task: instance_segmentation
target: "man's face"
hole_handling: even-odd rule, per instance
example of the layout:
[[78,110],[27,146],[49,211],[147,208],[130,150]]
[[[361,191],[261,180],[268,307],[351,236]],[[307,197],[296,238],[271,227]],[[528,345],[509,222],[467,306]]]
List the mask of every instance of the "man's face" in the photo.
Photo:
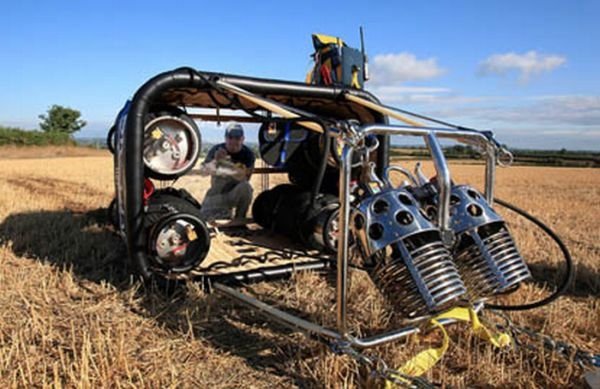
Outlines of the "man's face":
[[238,153],[242,148],[243,143],[244,141],[244,137],[242,136],[226,136],[225,139],[225,144],[226,148],[229,153]]

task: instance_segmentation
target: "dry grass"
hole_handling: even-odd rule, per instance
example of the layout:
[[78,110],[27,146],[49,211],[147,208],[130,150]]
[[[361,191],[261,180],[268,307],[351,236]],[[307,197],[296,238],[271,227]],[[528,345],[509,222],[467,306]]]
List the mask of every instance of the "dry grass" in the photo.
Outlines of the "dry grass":
[[102,156],[106,155],[106,150],[95,149],[90,147],[79,147],[74,145],[54,146],[27,146],[27,147],[11,145],[0,146],[0,158],[5,159],[41,158],[79,157],[97,156]]
[[[277,325],[267,324],[253,311],[237,306],[217,295],[207,295],[194,285],[170,298],[130,280],[121,243],[103,223],[103,210],[113,195],[112,159],[107,155],[80,158],[24,159],[1,160],[0,195],[0,326],[0,387],[181,387],[353,387],[366,385],[365,375],[350,358],[333,356],[325,347]],[[597,333],[600,326],[600,170],[582,169],[518,167],[498,170],[498,196],[538,215],[563,237],[577,262],[577,281],[564,298],[549,307],[512,315],[515,321],[596,352],[600,347]],[[582,370],[559,357],[539,351],[498,352],[469,335],[466,325],[450,327],[452,346],[441,364],[428,373],[427,378],[448,387],[559,387],[580,385]],[[249,291],[330,326],[334,321],[334,292],[332,278],[304,272],[289,282],[255,284]],[[386,328],[395,319],[366,275],[353,271],[351,282],[351,327],[363,334]],[[551,285],[560,271],[557,250],[526,222],[507,214],[519,243],[536,276]],[[414,352],[439,341],[438,333],[376,349],[393,366],[401,365]],[[460,165],[453,169],[455,181],[482,186],[482,166]],[[508,299],[515,303],[547,294],[543,283],[530,283]],[[188,176],[179,183],[201,198],[204,181]]]

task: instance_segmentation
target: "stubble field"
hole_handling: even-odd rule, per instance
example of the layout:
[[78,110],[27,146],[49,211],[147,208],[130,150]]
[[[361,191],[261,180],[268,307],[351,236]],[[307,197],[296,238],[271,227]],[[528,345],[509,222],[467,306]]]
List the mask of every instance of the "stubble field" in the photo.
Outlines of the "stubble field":
[[[0,159],[0,387],[364,387],[366,373],[349,358],[335,356],[323,346],[275,324],[266,324],[262,317],[219,296],[206,294],[195,284],[170,297],[130,277],[124,247],[106,223],[104,210],[114,195],[112,157],[107,154],[53,158],[19,158]],[[555,229],[570,249],[576,264],[576,280],[565,296],[550,306],[510,316],[517,323],[597,353],[600,349],[600,171],[595,169],[514,167],[497,171],[497,196],[533,213]],[[461,324],[448,328],[452,343],[444,359],[425,378],[446,387],[581,387],[583,370],[569,361],[538,348],[499,352],[471,335],[467,326]],[[251,286],[252,291],[328,326],[335,322],[334,291],[331,277],[307,273],[296,275],[292,280]],[[526,284],[503,302],[518,303],[546,296],[563,272],[558,249],[530,223],[503,211],[537,281]],[[362,333],[384,329],[394,321],[387,305],[365,274],[352,272],[349,310],[353,330]],[[373,350],[393,366],[399,366],[417,351],[440,343],[438,332]],[[483,166],[459,164],[452,168],[454,182],[482,186]],[[206,179],[187,177],[177,181],[201,200],[207,183]],[[259,177],[252,177],[255,188],[259,188]]]

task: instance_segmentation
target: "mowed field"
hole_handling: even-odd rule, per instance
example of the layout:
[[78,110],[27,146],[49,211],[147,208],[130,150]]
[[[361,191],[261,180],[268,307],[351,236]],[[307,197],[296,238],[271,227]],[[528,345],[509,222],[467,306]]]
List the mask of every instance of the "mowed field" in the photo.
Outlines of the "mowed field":
[[[278,325],[265,322],[263,317],[218,295],[205,293],[193,283],[171,297],[137,281],[129,274],[124,246],[106,223],[105,208],[113,197],[113,165],[109,152],[96,152],[89,156],[38,158],[40,150],[0,161],[0,387],[216,387],[220,388],[273,387],[365,387],[367,372],[348,357],[335,356],[326,347]],[[513,321],[591,351],[600,352],[600,169],[514,167],[498,170],[497,196],[534,214],[554,228],[568,246],[576,263],[576,280],[565,296],[551,305],[531,311],[510,314]],[[426,375],[427,379],[445,387],[582,387],[583,369],[562,358],[544,351],[533,341],[534,348],[499,352],[470,334],[468,325],[460,324],[449,327],[451,345],[443,360]],[[331,277],[304,272],[287,281],[254,285],[247,291],[331,327],[335,324],[334,285]],[[502,301],[506,303],[522,303],[546,296],[562,273],[560,253],[553,243],[525,220],[503,211],[536,279]],[[369,334],[393,326],[395,319],[389,307],[364,273],[352,270],[349,313],[351,327],[356,334]],[[438,330],[431,333],[372,350],[395,368],[420,350],[441,343]],[[484,166],[459,164],[452,167],[453,181],[482,187]],[[201,200],[208,180],[186,176],[176,184],[187,188]],[[259,188],[260,177],[252,177],[255,188]],[[431,164],[425,164],[427,174],[432,174]]]

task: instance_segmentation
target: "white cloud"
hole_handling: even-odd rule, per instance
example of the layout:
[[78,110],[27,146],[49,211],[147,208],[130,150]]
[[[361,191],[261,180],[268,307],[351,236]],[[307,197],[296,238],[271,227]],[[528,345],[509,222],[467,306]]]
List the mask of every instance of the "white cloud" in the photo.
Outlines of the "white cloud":
[[437,65],[437,58],[419,59],[412,53],[402,52],[404,53],[386,54],[376,55],[371,61],[370,66],[371,84],[376,85],[396,85],[408,81],[424,80],[434,78],[444,73],[446,71]]
[[478,114],[481,118],[485,115],[488,119],[497,121],[510,122],[541,123],[551,125],[567,125],[590,126],[600,127],[600,96],[560,96],[552,97],[548,96],[538,99],[534,99],[534,104],[527,104],[515,107],[500,107],[490,108]]
[[449,88],[441,87],[402,86],[394,85],[388,86],[386,85],[375,85],[367,89],[381,100],[384,104],[393,105],[405,105],[409,104],[422,105],[431,105],[435,104],[452,105],[469,104],[487,101],[495,101],[503,98],[495,96],[465,96],[458,94]]
[[600,139],[600,129],[584,130],[586,129],[544,129],[539,131],[539,135],[558,136],[574,136],[592,138]]
[[400,104],[404,104],[426,100],[427,101],[437,98],[437,96],[451,92],[451,89],[440,87],[429,87],[407,86],[403,86],[393,85],[389,86],[379,85],[375,85],[367,89],[374,94],[385,104],[395,105]]
[[561,130],[560,128],[550,129],[546,127],[536,127],[534,126],[528,127],[502,126],[498,125],[493,129],[497,139],[513,148],[553,149],[555,150],[565,148],[571,150],[583,150],[600,151],[600,131],[578,128]]
[[377,86],[376,89],[382,93],[390,94],[394,95],[399,94],[422,93],[446,93],[452,91],[448,88],[442,87],[432,87],[410,86]]
[[535,51],[529,51],[523,54],[520,54],[512,52],[503,54],[496,54],[492,55],[483,61],[479,66],[479,73],[486,75],[491,74],[504,75],[512,71],[516,71],[520,73],[520,79],[523,83],[529,81],[531,77],[545,72],[549,72],[561,66],[566,62],[566,57],[552,54],[542,54]]

